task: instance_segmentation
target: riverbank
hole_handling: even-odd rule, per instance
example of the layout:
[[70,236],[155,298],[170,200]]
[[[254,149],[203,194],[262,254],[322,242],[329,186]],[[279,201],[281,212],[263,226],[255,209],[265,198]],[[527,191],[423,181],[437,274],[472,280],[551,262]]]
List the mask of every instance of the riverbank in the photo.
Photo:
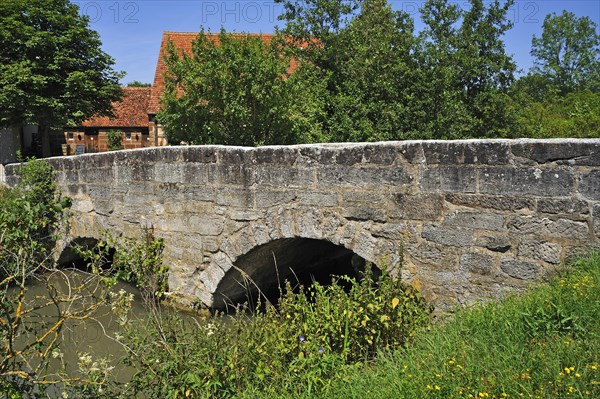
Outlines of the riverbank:
[[[567,398],[599,398],[600,393],[600,258],[597,254],[575,262],[566,274],[536,288],[522,296],[512,297],[500,303],[495,303],[460,311],[445,323],[436,325],[429,331],[422,332],[411,347],[380,356],[373,364],[351,371],[334,383],[319,397],[336,398]],[[290,397],[286,392],[277,397]]]

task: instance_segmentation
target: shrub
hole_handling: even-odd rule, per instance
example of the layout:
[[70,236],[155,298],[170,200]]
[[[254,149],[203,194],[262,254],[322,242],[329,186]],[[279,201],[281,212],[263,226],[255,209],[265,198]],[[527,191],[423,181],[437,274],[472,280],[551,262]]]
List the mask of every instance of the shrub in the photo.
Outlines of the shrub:
[[[27,268],[27,274],[32,273],[36,268],[49,265],[51,251],[54,245],[55,233],[64,212],[70,205],[70,198],[61,198],[56,187],[53,168],[46,162],[38,160],[32,160],[22,164],[19,177],[19,182],[15,188],[0,190],[0,280],[15,273],[20,262]],[[23,260],[23,255],[28,255],[31,259]]]
[[123,138],[123,132],[119,130],[109,130],[107,135],[108,137],[108,147],[109,151],[122,150],[123,148],[122,140]]
[[148,397],[231,397],[255,390],[262,392],[318,392],[356,364],[372,359],[378,352],[404,346],[414,337],[416,329],[428,324],[430,309],[417,292],[388,275],[376,281],[368,274],[360,281],[350,278],[341,277],[328,287],[315,284],[296,293],[287,285],[277,307],[271,306],[250,313],[245,306],[239,306],[234,316],[217,315],[208,319],[184,318],[165,312],[153,312],[148,319],[128,322],[125,326],[126,336],[122,341],[130,355],[124,361],[138,371],[127,387],[114,385],[113,391],[125,396],[144,395]]

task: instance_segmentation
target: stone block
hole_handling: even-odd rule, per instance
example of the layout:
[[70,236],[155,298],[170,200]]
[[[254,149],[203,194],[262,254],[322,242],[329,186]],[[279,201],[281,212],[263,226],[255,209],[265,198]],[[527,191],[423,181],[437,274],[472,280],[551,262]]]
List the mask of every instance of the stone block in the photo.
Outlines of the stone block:
[[230,219],[237,221],[252,221],[259,220],[263,215],[257,211],[253,210],[232,209],[228,213]]
[[360,206],[350,206],[344,207],[343,211],[342,216],[349,220],[364,221],[387,222],[387,216],[385,210],[379,207],[375,207],[366,205],[362,205]]
[[533,280],[537,277],[539,272],[540,267],[537,263],[522,260],[506,258],[501,260],[500,265],[501,270],[505,273],[511,277],[522,280]]
[[451,192],[474,193],[476,190],[476,169],[466,166],[440,166],[438,167],[429,167],[423,170],[422,176],[420,182],[421,189],[425,192]]
[[249,189],[224,188],[217,190],[216,195],[216,201],[217,205],[239,207],[250,209],[254,208],[254,191]]
[[[367,232],[361,229],[356,236],[352,250],[358,255],[364,259],[371,262],[375,262],[375,256],[381,256],[384,254],[376,254],[375,249],[377,246],[377,239]],[[384,267],[384,265],[375,265],[379,267]]]
[[209,183],[217,186],[224,185],[236,185],[244,187],[251,187],[254,183],[254,174],[252,169],[244,165],[232,165],[210,164],[207,170]]
[[460,256],[459,263],[459,269],[462,271],[482,275],[489,275],[492,273],[494,262],[493,257],[489,255],[475,252],[470,252],[464,254]]
[[456,226],[477,229],[490,230],[499,231],[503,229],[504,221],[504,216],[500,214],[483,212],[465,211],[456,211],[445,216],[444,224],[450,226]]
[[406,249],[407,254],[421,263],[431,265],[431,267],[436,269],[441,268],[448,270],[453,268],[457,269],[457,250],[448,247],[444,245],[422,240],[415,248]]
[[259,147],[252,150],[254,156],[254,160],[258,165],[267,164],[276,164],[293,165],[298,157],[298,153],[294,147],[274,146],[266,146],[264,147]]
[[589,206],[588,202],[574,198],[562,199],[548,199],[544,198],[537,201],[537,208],[538,212],[553,214],[583,215],[589,214]]
[[500,210],[507,210],[514,211],[524,209],[535,210],[535,199],[530,198],[500,195],[481,195],[469,194],[451,193],[445,195],[445,200],[456,205],[465,206],[473,208],[482,208]]
[[[199,186],[189,186],[187,185],[178,189],[178,190],[183,200],[200,201],[214,202],[216,197],[217,192],[222,190],[210,187],[208,187],[203,185]],[[177,198],[176,193],[173,197],[165,199],[170,200]]]
[[269,232],[269,228],[265,224],[259,223],[251,223],[251,229],[257,246],[265,244],[271,241],[271,238]]
[[516,156],[542,164],[554,162],[560,164],[591,166],[600,166],[600,145],[597,141],[583,140],[576,140],[562,139],[564,140],[540,141],[517,141],[511,143],[511,147],[512,153]]
[[403,158],[408,162],[412,164],[423,164],[426,160],[424,155],[422,146],[421,142],[414,142],[406,141],[401,143],[399,150]]
[[338,197],[337,193],[333,192],[298,191],[296,195],[296,200],[298,204],[303,205],[323,207],[332,207],[338,205]]
[[560,263],[562,247],[558,244],[552,243],[545,241],[523,241],[519,244],[518,251],[518,255],[532,259],[539,260],[549,263],[556,264]]
[[203,164],[208,163],[212,163],[216,162],[216,154],[215,147],[211,146],[189,146],[182,148],[182,158],[185,163],[201,163]]
[[[80,181],[88,183],[103,184],[113,184],[115,176],[112,167],[107,167],[105,168],[85,168],[78,171]],[[72,181],[70,176],[65,176],[67,181]]]
[[199,278],[206,288],[210,293],[214,293],[217,289],[218,285],[222,279],[224,277],[225,273],[222,268],[216,266],[209,267],[205,270],[201,272]]
[[267,208],[275,206],[280,205],[288,204],[293,202],[297,199],[298,193],[294,191],[275,191],[269,190],[265,188],[258,188],[255,193],[256,199],[256,206],[259,208]]
[[336,152],[335,148],[321,146],[311,145],[309,146],[303,146],[298,150],[299,156],[297,160],[297,164],[306,165],[328,165],[335,164],[335,158]]
[[485,235],[477,238],[475,242],[476,246],[482,247],[494,252],[499,252],[503,253],[508,251],[512,246],[509,240],[506,236],[493,236]]
[[206,164],[202,163],[191,162],[189,163],[185,163],[183,170],[185,182],[188,185],[204,185],[208,184],[208,169]]
[[507,143],[499,142],[471,141],[425,141],[422,145],[425,158],[427,164],[461,165],[462,164],[485,164],[490,165],[507,164],[509,159],[509,147]]
[[353,165],[358,164],[363,162],[363,157],[364,147],[350,144],[339,147],[335,150],[335,164],[340,165]]
[[299,168],[288,166],[284,167],[268,166],[261,166],[256,167],[256,183],[260,186],[266,185],[281,188],[304,188],[312,186],[314,181],[312,169],[303,168]]
[[408,194],[395,194],[394,197],[397,207],[392,213],[394,218],[397,218],[411,220],[425,220],[432,221],[440,219],[444,210],[444,198],[442,194],[429,193],[431,194],[418,194],[414,195]]
[[414,223],[406,222],[400,223],[394,223],[376,224],[371,227],[371,231],[373,235],[377,237],[381,237],[389,239],[396,241],[401,241],[405,242],[414,240],[417,236],[417,231],[416,227]]
[[364,162],[374,164],[386,165],[390,165],[394,163],[399,153],[400,148],[397,144],[393,143],[385,143],[385,145],[377,144],[366,144],[363,150],[363,157]]
[[592,171],[581,175],[579,183],[579,192],[585,197],[589,199],[596,200],[600,200],[600,170],[594,170]]
[[547,218],[542,218],[530,216],[517,216],[508,222],[507,226],[510,232],[525,235],[529,235],[541,237],[546,237],[559,238],[576,241],[579,240],[584,241],[588,238],[589,230],[587,223],[574,221],[566,219],[551,220]]
[[572,172],[567,169],[551,168],[553,169],[544,169],[524,167],[496,167],[492,168],[484,168],[479,171],[479,191],[484,194],[507,195],[532,195],[553,197],[554,196],[571,196],[574,186],[574,178]]
[[435,243],[453,246],[461,246],[459,247],[470,245],[472,241],[472,231],[456,227],[451,227],[432,225],[431,224],[423,227],[422,238]]
[[216,158],[215,162],[220,164],[227,165],[238,165],[247,164],[249,165],[255,163],[254,157],[254,153],[251,148],[243,147],[233,147],[213,146],[209,146],[215,153]]
[[383,168],[367,167],[353,167],[355,168],[345,167],[347,168],[333,166],[328,168],[320,168],[317,172],[317,178],[318,184],[321,189],[331,189],[335,187],[375,188],[379,188],[386,186],[398,187],[411,185],[414,179],[412,175],[402,168],[398,167]]
[[322,239],[321,235],[322,233],[320,225],[321,225],[322,213],[319,209],[312,207],[314,208],[307,208],[299,209],[295,214],[295,218],[297,230],[299,236],[305,238]]
[[186,182],[184,170],[184,164],[181,163],[165,164],[158,163],[154,165],[153,177],[155,181],[165,183],[184,183]]
[[164,219],[166,223],[165,230],[186,233],[193,233],[205,236],[217,236],[223,232],[224,226],[224,220],[220,217],[208,215],[193,215],[189,216],[181,215],[182,216],[177,215]]
[[294,220],[294,215],[290,209],[280,208],[277,213],[277,218],[279,226],[281,237],[295,237],[297,229]]

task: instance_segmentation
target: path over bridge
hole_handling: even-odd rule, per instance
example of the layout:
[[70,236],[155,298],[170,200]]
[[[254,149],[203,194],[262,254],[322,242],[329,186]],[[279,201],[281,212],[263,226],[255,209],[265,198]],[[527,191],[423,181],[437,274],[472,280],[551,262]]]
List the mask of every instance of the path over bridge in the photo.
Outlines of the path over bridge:
[[[366,260],[398,274],[421,288],[425,295],[442,307],[492,296],[520,288],[553,271],[575,248],[596,245],[600,239],[600,140],[485,140],[481,141],[420,141],[249,148],[212,146],[166,147],[50,159],[62,191],[73,198],[70,239],[100,238],[104,229],[127,236],[139,236],[141,226],[153,226],[157,235],[165,239],[165,261],[169,266],[169,287],[182,301],[198,299],[207,306],[222,306],[224,296],[235,302],[245,297],[240,270],[263,288],[277,283],[276,262],[281,279],[295,272],[298,277],[355,270]],[[17,165],[6,166],[8,184],[15,184]]]

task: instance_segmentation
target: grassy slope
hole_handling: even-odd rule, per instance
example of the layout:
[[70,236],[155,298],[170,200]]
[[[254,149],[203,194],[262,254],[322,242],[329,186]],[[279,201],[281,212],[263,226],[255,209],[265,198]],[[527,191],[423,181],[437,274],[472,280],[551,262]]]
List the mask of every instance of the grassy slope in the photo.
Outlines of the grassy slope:
[[448,322],[422,334],[414,345],[405,350],[381,357],[379,361],[367,370],[352,374],[348,378],[333,385],[326,396],[333,398],[443,398],[460,397],[519,398],[600,397],[600,256],[592,255],[575,263],[573,271],[520,297],[513,297],[500,304],[491,304],[460,312]]
[[[575,263],[570,271],[549,284],[544,284],[521,296],[512,297],[500,303],[484,305],[461,311],[445,323],[436,324],[431,330],[422,332],[413,345],[406,349],[382,355],[373,363],[367,366],[338,366],[337,379],[326,383],[327,390],[307,392],[303,375],[290,374],[270,390],[248,388],[240,397],[325,398],[358,398],[362,399],[393,398],[567,398],[571,397],[600,398],[600,255],[591,255]],[[320,364],[315,364],[317,374]]]

